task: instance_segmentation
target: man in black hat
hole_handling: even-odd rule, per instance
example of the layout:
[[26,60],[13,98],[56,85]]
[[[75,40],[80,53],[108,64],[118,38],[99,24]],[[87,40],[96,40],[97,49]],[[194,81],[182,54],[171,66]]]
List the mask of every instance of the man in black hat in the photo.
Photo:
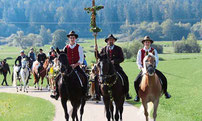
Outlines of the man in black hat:
[[[87,96],[87,88],[88,80],[86,75],[82,69],[81,69],[79,65],[83,64],[84,56],[82,47],[78,44],[76,42],[76,38],[77,40],[78,36],[74,31],[70,31],[70,32],[67,36],[69,40],[69,44],[66,45],[63,50],[64,50],[65,53],[67,53],[67,55],[70,66],[74,69],[76,73],[78,72],[82,74],[83,75],[85,79],[84,84],[82,84],[83,86],[83,91],[86,96]],[[56,93],[55,95],[51,95],[51,97],[56,99],[57,100],[59,96],[59,90],[58,92],[57,82],[56,85]]]
[[98,54],[98,58],[101,55],[107,55],[111,61],[114,66],[116,71],[123,77],[125,90],[126,94],[126,99],[131,99],[131,96],[130,98],[128,91],[129,93],[129,84],[128,77],[125,73],[120,65],[120,62],[121,64],[124,60],[124,57],[121,47],[118,46],[114,44],[117,40],[111,33],[105,40],[105,41],[107,44],[108,45],[103,48],[102,49],[100,53],[99,54],[96,46],[95,49],[96,50]]
[[[142,41],[142,45],[143,43],[144,47],[138,51],[137,58],[136,62],[139,69],[141,70],[134,82],[134,86],[136,91],[137,96],[135,97],[134,101],[139,102],[140,98],[139,100],[138,90],[139,92],[139,86],[141,82],[142,76],[142,71],[144,66],[143,65],[143,60],[145,56],[149,53],[153,53],[155,57],[156,61],[156,68],[157,66],[159,61],[158,54],[156,50],[157,49],[152,48],[151,45],[153,42],[153,41],[149,36],[145,36],[143,40]],[[166,78],[159,70],[155,69],[155,71],[158,76],[161,80],[162,82],[162,86],[165,96],[167,99],[171,97],[171,96],[167,91],[167,80]]]
[[41,70],[44,63],[46,59],[47,58],[45,53],[43,53],[43,49],[39,49],[39,54],[37,56],[37,61],[40,63],[38,67],[38,76],[40,72],[40,70]]

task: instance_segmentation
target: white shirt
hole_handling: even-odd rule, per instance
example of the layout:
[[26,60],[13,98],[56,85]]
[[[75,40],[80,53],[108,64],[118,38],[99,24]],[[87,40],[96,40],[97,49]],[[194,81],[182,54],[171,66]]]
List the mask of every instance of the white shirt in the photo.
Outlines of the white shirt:
[[[139,69],[143,68],[141,60],[141,54],[142,56],[141,52],[141,48],[138,52],[136,62]],[[156,69],[159,61],[159,59],[158,54],[155,48],[154,51],[156,63]],[[149,52],[151,50],[151,46],[149,49],[146,49],[144,46],[143,50],[144,48],[145,52]]]
[[110,46],[109,45],[109,50],[113,50],[114,49],[114,45]]
[[[82,64],[84,59],[83,48],[79,45],[78,51],[79,53],[79,58],[80,58],[78,62],[76,63]],[[69,43],[69,46],[72,50],[75,46],[76,48],[76,42],[74,45],[70,45]],[[66,47],[65,45],[65,47],[64,50]]]

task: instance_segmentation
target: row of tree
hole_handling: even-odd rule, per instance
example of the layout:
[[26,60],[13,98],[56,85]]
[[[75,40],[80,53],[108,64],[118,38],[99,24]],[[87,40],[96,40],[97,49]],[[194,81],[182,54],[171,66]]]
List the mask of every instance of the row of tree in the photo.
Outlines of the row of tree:
[[[59,29],[63,29],[69,31],[73,29],[78,32],[81,37],[91,37],[89,30],[89,24],[90,18],[88,14],[83,9],[92,5],[90,0],[1,0],[0,3],[0,29],[1,27],[0,36],[9,37],[12,33],[16,33],[18,31],[24,31],[24,34],[34,33],[35,34],[40,32],[40,26],[43,25],[48,28],[53,32]],[[102,37],[107,35],[110,33],[121,33],[120,26],[124,24],[126,20],[132,24],[138,24],[144,21],[149,22],[156,22],[161,23],[167,19],[171,19],[175,22],[190,23],[191,25],[199,21],[202,17],[202,4],[201,0],[123,0],[96,0],[96,5],[104,5],[105,8],[98,13],[97,21],[99,26],[103,29],[103,32],[99,34],[101,38]]]
[[132,40],[141,38],[146,35],[150,35],[149,36],[156,41],[168,41],[177,40],[181,40],[182,37],[187,37],[189,33],[191,33],[195,34],[197,40],[202,40],[202,20],[192,25],[189,23],[180,23],[182,22],[175,23],[170,19],[166,19],[168,20],[161,22],[163,23],[155,22],[143,22],[139,24],[130,24],[127,20],[125,24],[121,26],[122,33],[124,33],[122,36],[122,40],[125,41],[132,41]]

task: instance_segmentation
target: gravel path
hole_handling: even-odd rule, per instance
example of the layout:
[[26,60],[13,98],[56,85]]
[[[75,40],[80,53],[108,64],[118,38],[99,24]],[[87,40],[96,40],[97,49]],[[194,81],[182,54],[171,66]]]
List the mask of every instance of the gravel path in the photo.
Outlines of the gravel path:
[[[16,89],[10,86],[8,87],[2,87],[1,85],[0,90],[0,92],[14,93],[23,94],[35,97],[39,97],[47,100],[51,102],[55,105],[55,110],[56,108],[55,114],[54,121],[65,121],[63,109],[61,104],[60,99],[57,101],[53,99],[50,98],[50,92],[49,92],[45,89],[41,91],[39,91],[31,87],[27,90],[29,91],[28,93],[20,92],[16,92]],[[87,102],[84,109],[83,121],[106,121],[103,102],[99,102],[97,105],[95,102],[91,101],[87,101]],[[127,103],[125,103],[124,106],[123,117],[123,121],[145,121],[145,119],[143,111]],[[70,111],[72,107],[71,106],[69,102],[68,103],[68,111]]]

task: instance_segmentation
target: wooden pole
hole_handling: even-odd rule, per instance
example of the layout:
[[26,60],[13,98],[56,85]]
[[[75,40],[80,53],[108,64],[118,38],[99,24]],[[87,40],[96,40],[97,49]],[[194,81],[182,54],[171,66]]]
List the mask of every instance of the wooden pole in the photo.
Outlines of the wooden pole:
[[97,43],[97,33],[94,33],[95,41],[95,47],[96,49],[97,47],[97,50],[95,49],[96,60],[96,64],[98,61],[98,50],[97,52],[98,48]]

